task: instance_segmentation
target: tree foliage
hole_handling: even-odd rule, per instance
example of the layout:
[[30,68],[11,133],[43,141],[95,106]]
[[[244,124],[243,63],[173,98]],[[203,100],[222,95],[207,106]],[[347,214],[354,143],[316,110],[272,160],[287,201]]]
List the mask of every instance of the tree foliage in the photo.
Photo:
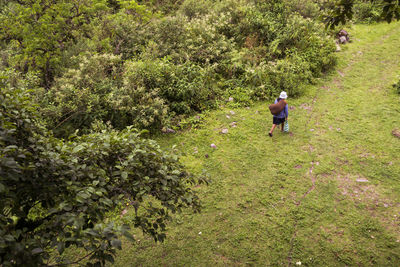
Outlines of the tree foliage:
[[[340,24],[345,24],[349,20],[353,18],[354,11],[354,7],[356,0],[340,0],[335,3],[335,7],[331,9],[329,13],[325,17],[325,21],[326,25],[332,28]],[[377,2],[382,2],[382,8],[381,12],[380,17],[389,23],[395,19],[400,21],[400,0],[382,0],[384,1],[376,0],[368,0],[372,3]]]
[[[165,237],[165,224],[171,213],[179,212],[183,207],[192,207],[196,213],[201,207],[197,196],[189,186],[202,181],[186,172],[175,154],[162,151],[155,141],[145,139],[131,128],[121,131],[109,130],[82,136],[76,136],[67,141],[56,139],[43,128],[37,118],[37,112],[30,100],[30,92],[21,84],[14,88],[3,71],[1,78],[0,104],[0,194],[2,201],[0,205],[0,262],[3,266],[20,265],[28,262],[34,265],[57,263],[70,263],[78,259],[64,259],[63,255],[64,249],[73,246],[84,249],[90,263],[112,261],[116,249],[121,249],[120,235],[133,240],[130,230],[130,224],[141,229],[159,241],[163,241]],[[129,224],[116,223],[106,214],[121,211],[127,202],[135,207],[135,215]]]
[[0,32],[2,39],[13,43],[14,47],[19,51],[14,63],[19,69],[29,69],[40,70],[43,76],[44,85],[48,87],[50,84],[60,63],[60,56],[65,49],[80,38],[88,33],[88,22],[97,16],[101,16],[101,11],[106,10],[107,6],[107,0],[58,1],[42,0],[33,1],[29,0],[23,0],[19,1],[10,1],[4,8],[0,17],[0,23],[2,26]]

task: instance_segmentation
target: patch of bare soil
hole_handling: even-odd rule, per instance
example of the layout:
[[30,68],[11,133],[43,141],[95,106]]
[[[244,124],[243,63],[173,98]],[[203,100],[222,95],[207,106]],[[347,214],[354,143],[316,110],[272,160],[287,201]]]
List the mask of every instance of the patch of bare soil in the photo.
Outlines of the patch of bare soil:
[[354,202],[356,206],[365,208],[369,215],[377,219],[390,231],[395,233],[400,240],[400,231],[399,227],[400,219],[400,203],[397,203],[387,197],[383,196],[380,192],[379,185],[372,184],[367,178],[361,176],[357,176],[346,174],[345,175],[339,174],[334,174],[338,185],[339,193]]

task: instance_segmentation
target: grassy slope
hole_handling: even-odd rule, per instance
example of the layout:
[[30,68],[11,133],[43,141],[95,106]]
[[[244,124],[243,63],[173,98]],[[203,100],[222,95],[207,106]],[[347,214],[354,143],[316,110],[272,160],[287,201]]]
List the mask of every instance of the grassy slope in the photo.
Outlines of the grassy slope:
[[[204,127],[160,140],[167,146],[178,143],[178,148],[185,152],[184,163],[195,172],[204,168],[211,175],[212,184],[198,188],[203,200],[204,208],[201,214],[184,213],[176,216],[175,222],[170,224],[167,239],[164,244],[156,244],[150,239],[139,234],[137,244],[126,244],[116,260],[116,266],[181,266],[248,265],[293,266],[300,260],[303,266],[400,266],[400,140],[391,135],[392,128],[400,128],[400,106],[399,97],[391,87],[400,69],[400,23],[371,26],[357,26],[350,30],[354,41],[340,53],[341,58],[338,71],[316,86],[310,89],[306,96],[295,100],[289,99],[289,105],[295,107],[290,112],[291,135],[275,131],[273,139],[267,135],[272,119],[267,107],[268,103],[260,103],[249,109],[235,109],[236,114],[227,119],[230,109],[213,112],[208,116]],[[223,127],[229,128],[229,133],[225,135],[219,133]],[[237,122],[238,127],[230,128],[228,123]],[[210,148],[211,143],[218,145],[216,150]],[[369,182],[356,182],[366,178]]]

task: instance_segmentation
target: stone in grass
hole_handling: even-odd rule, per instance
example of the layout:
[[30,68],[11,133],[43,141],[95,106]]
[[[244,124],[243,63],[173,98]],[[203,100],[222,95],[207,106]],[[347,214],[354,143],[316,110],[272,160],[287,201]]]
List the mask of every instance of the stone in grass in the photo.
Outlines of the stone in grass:
[[341,50],[341,48],[339,44],[338,43],[334,43],[336,44],[336,52],[340,52]]
[[223,128],[221,131],[222,134],[227,134],[228,133],[228,129],[227,128]]
[[400,130],[398,129],[394,129],[392,132],[392,133],[395,137],[400,138]]
[[232,122],[231,124],[230,122],[230,127],[235,128],[233,127],[237,127],[237,122]]
[[226,115],[226,118],[228,119],[232,118],[228,115]]
[[358,182],[370,182],[365,178],[359,178],[355,180]]
[[228,101],[231,102],[235,101],[234,100],[234,98],[233,97],[229,97]]
[[163,129],[162,127],[162,132],[165,133],[175,133],[175,130],[174,130],[170,128],[164,127]]
[[231,115],[235,115],[235,112],[231,110],[230,113]]
[[348,41],[345,36],[341,36],[339,39],[339,43],[342,44],[348,43],[346,42]]
[[218,147],[213,143],[210,145],[210,147],[215,149],[216,148]]

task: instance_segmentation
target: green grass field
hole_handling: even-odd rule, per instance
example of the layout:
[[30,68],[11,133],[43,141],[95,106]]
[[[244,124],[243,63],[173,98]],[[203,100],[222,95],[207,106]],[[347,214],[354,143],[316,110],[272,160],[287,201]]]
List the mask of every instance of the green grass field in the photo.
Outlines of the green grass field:
[[[298,266],[300,261],[302,266],[400,266],[400,139],[392,135],[392,130],[400,127],[400,98],[392,87],[400,72],[400,23],[356,26],[349,30],[353,42],[342,47],[338,69],[313,86],[302,98],[288,100],[290,108],[290,134],[285,134],[276,129],[272,138],[267,135],[273,121],[266,102],[259,103],[249,108],[233,109],[234,115],[229,108],[209,113],[200,128],[161,137],[159,141],[167,148],[175,144],[183,152],[182,160],[191,172],[199,173],[204,170],[210,175],[211,183],[197,188],[204,206],[201,214],[193,214],[189,211],[174,216],[174,221],[169,224],[166,241],[160,244],[137,232],[135,245],[126,241],[116,259],[115,266]],[[228,134],[220,134],[222,128],[228,128]],[[217,145],[216,150],[210,147],[211,142]],[[231,122],[236,122],[237,127],[230,127]]]

